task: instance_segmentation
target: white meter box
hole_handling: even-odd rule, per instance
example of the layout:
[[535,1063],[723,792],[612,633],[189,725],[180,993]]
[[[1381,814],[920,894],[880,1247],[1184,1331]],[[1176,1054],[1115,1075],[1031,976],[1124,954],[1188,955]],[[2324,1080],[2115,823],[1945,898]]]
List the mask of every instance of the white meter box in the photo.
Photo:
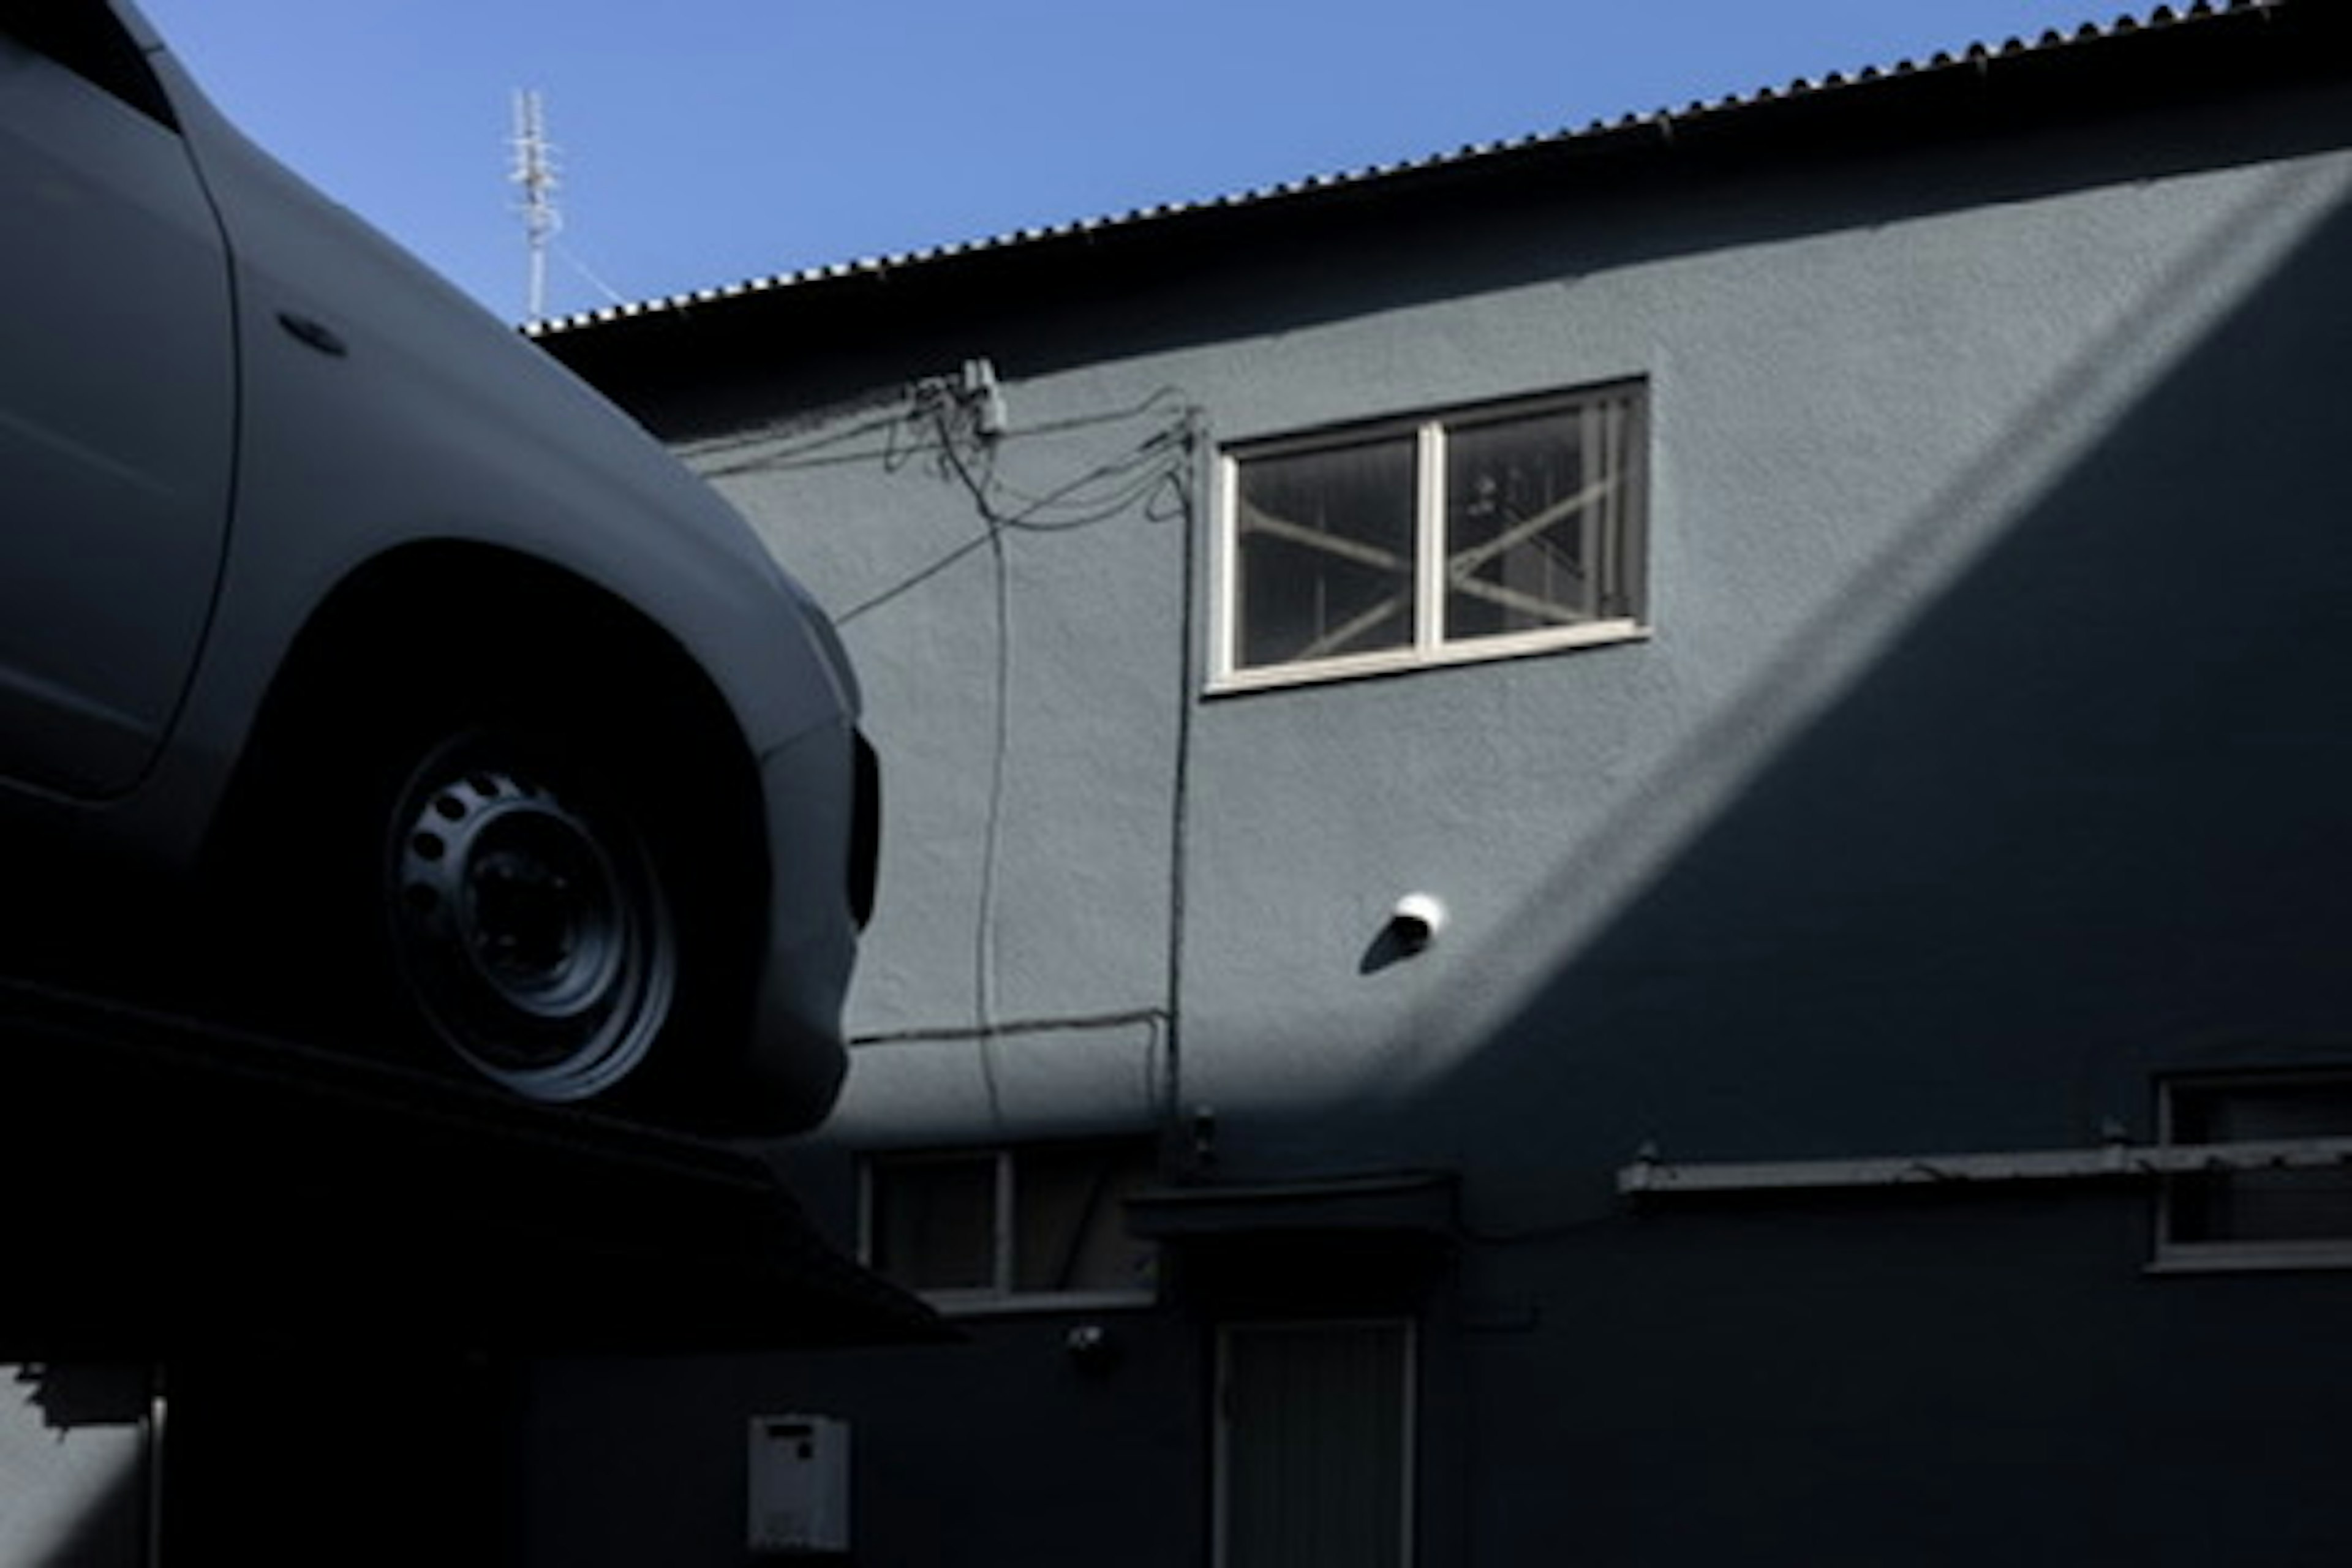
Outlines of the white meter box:
[[755,1415],[751,1421],[749,1452],[749,1543],[753,1552],[773,1553],[845,1553],[850,1548],[849,1427],[845,1421],[820,1415]]

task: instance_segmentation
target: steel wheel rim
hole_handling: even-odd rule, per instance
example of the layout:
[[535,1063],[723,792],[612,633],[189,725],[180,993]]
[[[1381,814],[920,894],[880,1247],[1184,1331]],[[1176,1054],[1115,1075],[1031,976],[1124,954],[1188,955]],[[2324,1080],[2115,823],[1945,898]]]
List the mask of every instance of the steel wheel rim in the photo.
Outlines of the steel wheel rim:
[[512,762],[471,765],[446,752],[426,763],[404,793],[393,824],[387,905],[401,969],[422,1014],[444,1043],[478,1072],[530,1099],[578,1100],[614,1086],[644,1061],[668,1016],[677,986],[677,941],[651,859],[635,836],[614,830],[550,781]]

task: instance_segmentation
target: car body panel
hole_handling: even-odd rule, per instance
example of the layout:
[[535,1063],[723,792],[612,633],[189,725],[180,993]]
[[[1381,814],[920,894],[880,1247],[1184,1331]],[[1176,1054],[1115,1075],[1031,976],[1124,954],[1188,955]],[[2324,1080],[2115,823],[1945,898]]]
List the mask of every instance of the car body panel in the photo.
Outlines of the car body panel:
[[[807,623],[814,609],[735,513],[609,404],[414,259],[314,193],[172,82],[236,255],[244,423],[237,521],[227,576],[239,626],[268,662],[335,584],[372,559],[420,541],[470,542],[516,551],[559,566],[637,606],[678,639],[721,689],[756,753],[840,717],[850,697]],[[236,707],[247,700],[238,670],[223,669],[200,697]],[[297,333],[305,329],[331,334],[342,352],[322,352]],[[779,614],[781,599],[804,612]]]
[[[212,208],[177,134],[96,83],[0,33],[0,203],[34,242],[0,246],[0,469],[8,479],[0,517],[0,775],[28,779],[73,795],[100,796],[128,789],[152,760],[177,709],[213,604],[229,518],[236,393],[229,266]],[[139,374],[128,375],[108,348],[128,337],[139,344]]]
[[[113,130],[139,173],[133,216],[168,234],[149,264],[91,266],[75,317],[41,346],[43,374],[0,378],[0,450],[8,479],[35,467],[24,435],[60,366],[98,392],[80,446],[155,466],[162,478],[121,486],[169,498],[142,511],[113,496],[66,499],[36,518],[51,535],[0,537],[0,615],[27,635],[0,634],[0,819],[13,833],[63,834],[160,868],[194,868],[205,849],[271,697],[314,623],[384,563],[429,553],[437,569],[463,572],[468,560],[526,560],[611,601],[674,643],[711,686],[766,794],[752,833],[767,840],[768,956],[752,1001],[761,1026],[738,1053],[739,1076],[773,1089],[789,1126],[821,1118],[843,1073],[838,1015],[856,942],[848,864],[858,695],[836,636],[741,519],[631,421],[503,323],[282,167],[219,116],[128,4],[104,6],[142,44],[173,126],[114,103],[144,130]],[[83,250],[108,247],[95,231],[61,239],[39,278],[0,258],[0,279],[68,293]],[[14,287],[0,298],[10,343],[49,330]],[[36,182],[34,137],[0,144],[0,179]],[[401,637],[431,637],[437,629],[431,595],[404,609]],[[28,110],[60,162],[79,156],[47,106]],[[115,549],[80,550],[91,517],[133,533]]]

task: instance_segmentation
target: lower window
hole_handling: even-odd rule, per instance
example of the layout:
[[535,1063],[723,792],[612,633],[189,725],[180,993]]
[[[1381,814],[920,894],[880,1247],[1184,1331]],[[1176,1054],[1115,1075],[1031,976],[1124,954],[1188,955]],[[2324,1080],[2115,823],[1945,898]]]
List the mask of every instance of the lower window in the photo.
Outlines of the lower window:
[[1219,1568],[1404,1568],[1411,1560],[1413,1471],[1413,1333],[1410,1322],[1376,1321],[1232,1324],[1222,1329],[1219,1344],[1215,1506]]
[[2163,1086],[2162,1127],[2165,1143],[2210,1149],[2201,1168],[2168,1177],[2159,1205],[2158,1266],[2208,1268],[2279,1268],[2352,1265],[2352,1074],[2281,1074],[2174,1079]]
[[1149,1301],[1156,1286],[1156,1250],[1126,1229],[1124,1200],[1155,1177],[1154,1150],[1149,1139],[1042,1143],[1016,1148],[876,1156],[866,1164],[863,1233],[865,1260],[883,1275],[947,1308]]

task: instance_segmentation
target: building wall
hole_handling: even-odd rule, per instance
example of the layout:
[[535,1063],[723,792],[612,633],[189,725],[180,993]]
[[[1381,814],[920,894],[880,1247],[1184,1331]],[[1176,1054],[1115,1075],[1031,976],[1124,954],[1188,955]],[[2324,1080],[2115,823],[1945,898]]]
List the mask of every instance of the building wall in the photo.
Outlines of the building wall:
[[[1509,1563],[1538,1543],[1591,1561],[1958,1562],[2000,1556],[2316,1561],[2352,1533],[2321,1458],[2352,1372],[2315,1328],[2347,1302],[2343,1275],[2153,1278],[2144,1188],[1628,1205],[1612,1178],[1648,1142],[1671,1160],[1783,1160],[2147,1142],[2161,1074],[2228,1066],[2352,1065],[2345,1007],[2351,759],[2340,648],[2352,626],[2352,407],[2337,393],[2352,353],[2352,94],[2304,89],[2032,130],[1685,164],[1559,201],[1370,211],[1275,250],[1206,254],[1132,287],[1118,280],[636,399],[842,616],[890,774],[884,896],[855,1002],[861,1047],[835,1122],[790,1160],[809,1200],[852,1237],[861,1154],[1121,1131],[1161,1137],[1169,1179],[1213,1189],[1420,1169],[1454,1176],[1444,1235],[1378,1233],[1333,1270],[1264,1235],[1173,1243],[1158,1308],[976,1319],[969,1348],[734,1368],[696,1384],[698,1408],[805,1397],[859,1423],[861,1562],[1208,1562],[1213,1328],[1244,1316],[1400,1311],[1419,1324],[1419,1562]],[[1647,379],[1652,423],[1647,639],[1398,676],[1203,696],[1212,458],[1219,443],[1629,376]],[[943,465],[915,384],[985,354],[1003,381],[1008,431]],[[1423,955],[1382,953],[1385,913],[1410,890],[1443,898],[1453,922]],[[1090,1374],[1063,1347],[1074,1323],[1108,1321],[1123,1358]]]

